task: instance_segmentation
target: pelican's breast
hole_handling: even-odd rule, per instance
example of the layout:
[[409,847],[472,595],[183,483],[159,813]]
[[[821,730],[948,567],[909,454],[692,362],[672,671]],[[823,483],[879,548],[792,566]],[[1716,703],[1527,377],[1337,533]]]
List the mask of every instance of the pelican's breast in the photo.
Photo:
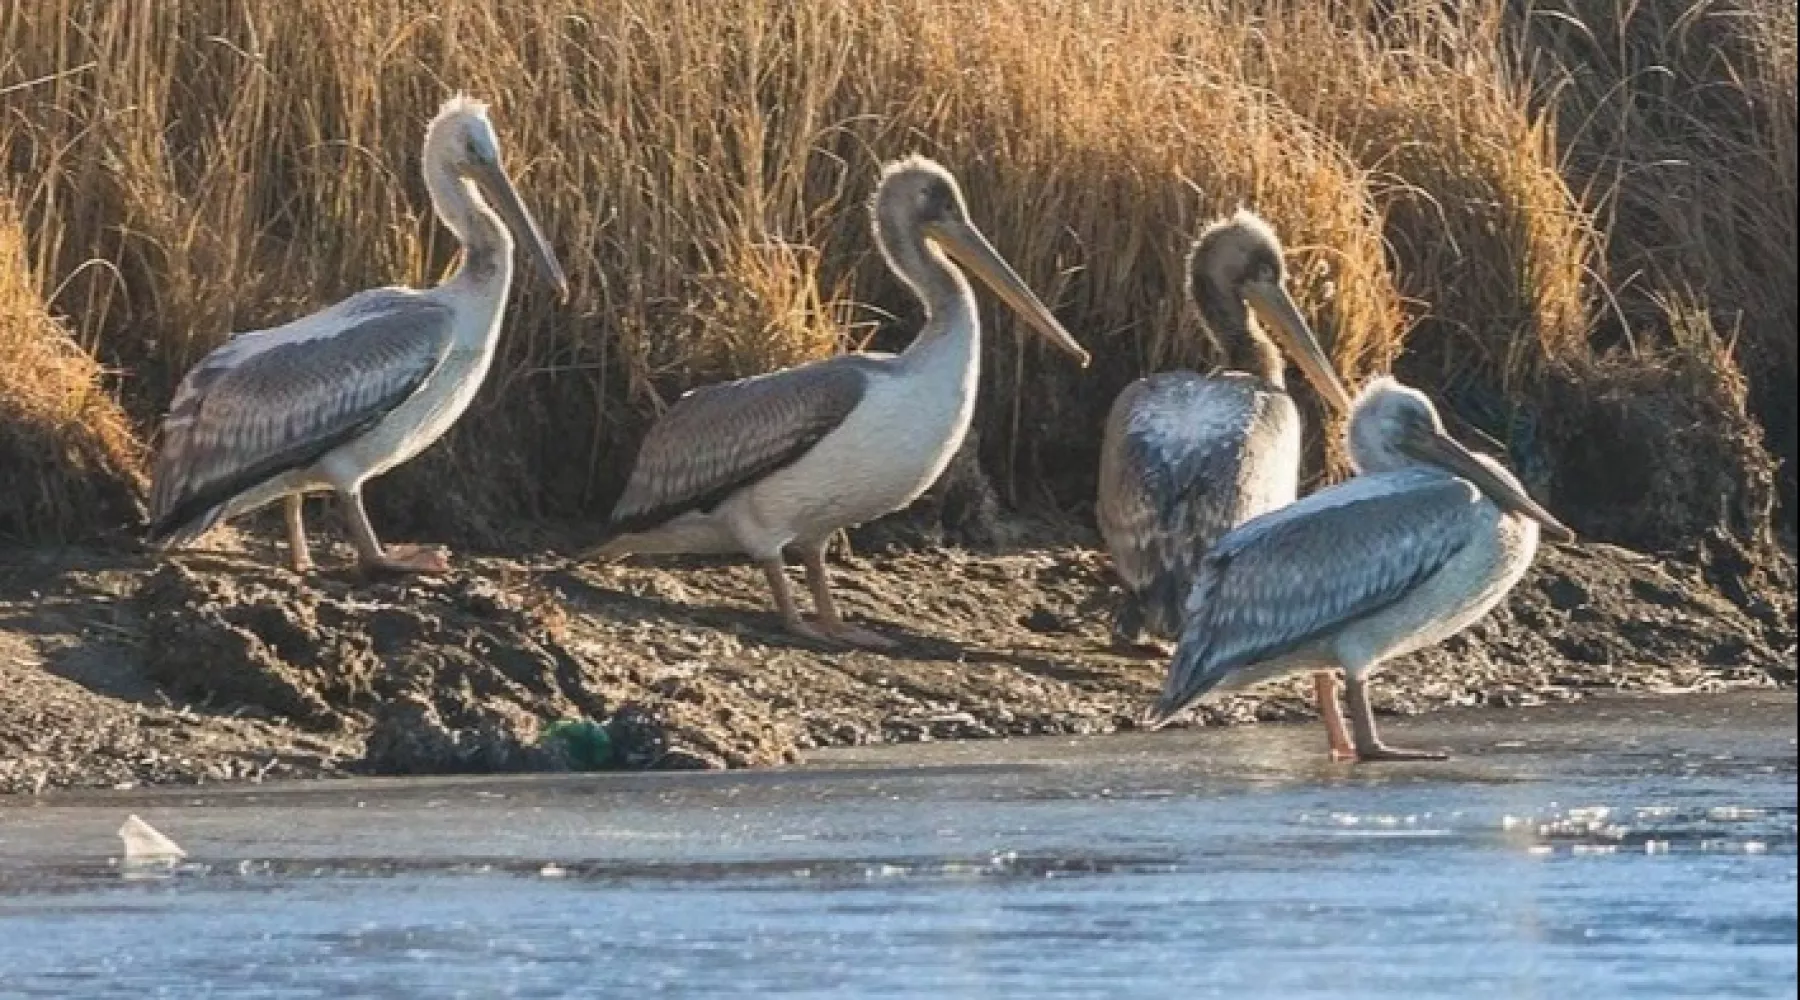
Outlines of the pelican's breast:
[[1286,393],[1252,376],[1230,372],[1204,376],[1188,370],[1150,375],[1129,385],[1114,402],[1102,440],[1096,520],[1120,578],[1143,604],[1145,627],[1160,635],[1178,630],[1183,602],[1203,553],[1228,531],[1252,517],[1294,501],[1300,455],[1300,416]]
[[497,350],[497,327],[501,320],[500,301],[489,295],[472,294],[465,289],[446,289],[433,293],[453,309],[450,348],[419,390],[371,431],[342,449],[367,470],[365,475],[370,479],[410,460],[441,437],[461,417],[480,390]]
[[1190,372],[1169,372],[1147,377],[1125,406],[1118,429],[1109,428],[1108,443],[1117,451],[1134,451],[1133,476],[1122,473],[1118,489],[1169,494],[1150,498],[1163,508],[1186,503],[1210,508],[1203,519],[1214,536],[1249,518],[1292,502],[1296,497],[1301,453],[1301,420],[1289,394],[1239,372],[1200,376]]
[[1254,393],[1250,400],[1252,412],[1243,444],[1234,524],[1287,505],[1296,499],[1302,452],[1301,417],[1291,398],[1285,391],[1264,389]]
[[740,496],[763,524],[801,540],[820,538],[840,528],[861,523],[907,507],[936,481],[961,445],[973,415],[979,371],[972,357],[960,355],[951,336],[911,355],[882,359],[882,367],[872,372],[863,398],[840,424],[799,460],[747,488]]

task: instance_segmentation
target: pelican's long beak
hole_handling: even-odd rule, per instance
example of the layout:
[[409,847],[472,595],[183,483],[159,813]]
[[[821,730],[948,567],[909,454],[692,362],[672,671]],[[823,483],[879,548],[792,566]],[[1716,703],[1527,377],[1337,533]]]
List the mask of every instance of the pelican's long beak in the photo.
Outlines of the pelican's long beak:
[[1560,542],[1574,542],[1575,534],[1530,497],[1522,485],[1500,464],[1470,451],[1443,432],[1430,432],[1426,434],[1408,437],[1401,446],[1416,457],[1450,471],[1468,480],[1505,510],[1521,514],[1538,522],[1550,539]]
[[976,228],[965,222],[932,221],[924,225],[925,234],[933,239],[957,262],[971,271],[1051,342],[1076,358],[1084,369],[1090,363],[1090,355],[1069,333]]
[[1330,359],[1282,283],[1267,281],[1249,281],[1243,287],[1243,294],[1256,313],[1300,368],[1303,374],[1333,409],[1341,413],[1348,412],[1352,407],[1352,399],[1339,379]]
[[474,169],[473,175],[483,192],[494,205],[517,240],[529,245],[546,275],[557,290],[560,299],[566,301],[569,294],[569,285],[563,270],[533,216],[525,206],[505,170],[497,164],[481,164]]

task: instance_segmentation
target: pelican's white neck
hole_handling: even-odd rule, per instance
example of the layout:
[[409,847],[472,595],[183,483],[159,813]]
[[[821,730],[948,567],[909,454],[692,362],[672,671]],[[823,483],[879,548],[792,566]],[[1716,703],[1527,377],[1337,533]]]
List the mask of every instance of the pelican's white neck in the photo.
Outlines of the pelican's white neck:
[[967,279],[936,245],[927,241],[914,231],[883,238],[883,248],[891,269],[912,290],[924,309],[925,319],[913,343],[906,350],[907,354],[945,336],[979,340],[979,314],[974,292]]
[[503,288],[510,283],[514,245],[512,235],[472,182],[462,176],[450,165],[428,160],[424,173],[433,206],[439,219],[457,238],[463,248],[462,260],[450,282],[465,281],[486,284],[497,281]]

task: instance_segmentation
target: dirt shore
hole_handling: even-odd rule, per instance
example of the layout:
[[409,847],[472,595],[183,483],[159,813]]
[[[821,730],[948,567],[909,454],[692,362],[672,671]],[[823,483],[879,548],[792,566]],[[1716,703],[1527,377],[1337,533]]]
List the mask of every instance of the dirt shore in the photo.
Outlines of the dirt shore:
[[[1082,545],[1046,545],[993,556],[939,548],[846,558],[832,569],[845,612],[903,642],[894,655],[819,649],[782,633],[757,570],[732,562],[575,566],[557,557],[459,558],[457,572],[437,579],[367,580],[346,569],[296,577],[267,542],[230,539],[172,561],[103,551],[12,551],[0,557],[0,792],[376,773],[394,774],[567,768],[564,752],[540,744],[540,728],[559,718],[603,721],[617,768],[745,767],[778,764],[811,747],[1052,733],[1095,733],[1127,728],[1160,684],[1163,662],[1118,656],[1106,647],[1106,611],[1114,597],[1104,555]],[[1762,624],[1707,585],[1698,569],[1597,543],[1549,550],[1503,608],[1464,635],[1393,666],[1377,684],[1377,711],[1409,714],[1446,706],[1514,707],[1608,690],[1684,692],[1794,683],[1791,618]],[[1205,705],[1182,724],[1217,725],[1310,717],[1303,679]]]

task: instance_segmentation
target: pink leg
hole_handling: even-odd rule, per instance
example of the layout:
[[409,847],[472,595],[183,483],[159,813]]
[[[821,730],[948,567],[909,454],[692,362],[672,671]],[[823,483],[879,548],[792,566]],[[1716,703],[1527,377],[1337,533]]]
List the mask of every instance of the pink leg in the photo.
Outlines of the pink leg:
[[1447,760],[1449,756],[1446,752],[1416,750],[1388,747],[1380,739],[1367,696],[1367,681],[1347,671],[1346,688],[1352,716],[1357,759],[1364,762],[1381,761],[1436,761]]
[[296,493],[288,496],[285,501],[285,518],[290,548],[291,565],[296,573],[304,574],[313,570],[314,565],[306,535],[303,517],[304,494]]
[[778,558],[762,562],[762,567],[784,625],[792,633],[812,640],[828,644],[833,642],[826,632],[805,621],[798,609],[789,583],[785,575],[785,564]]
[[803,546],[802,557],[818,618],[818,628],[840,642],[864,648],[882,650],[892,649],[899,645],[895,641],[872,631],[848,624],[839,616],[830,587],[829,577],[824,564],[824,545]]
[[1329,742],[1329,757],[1335,761],[1355,761],[1358,755],[1348,733],[1341,709],[1339,698],[1340,685],[1335,671],[1321,670],[1313,674],[1317,711],[1327,730]]
[[437,546],[399,545],[384,547],[377,537],[368,519],[359,490],[344,495],[349,526],[362,568],[402,572],[443,573],[449,571],[448,550]]

